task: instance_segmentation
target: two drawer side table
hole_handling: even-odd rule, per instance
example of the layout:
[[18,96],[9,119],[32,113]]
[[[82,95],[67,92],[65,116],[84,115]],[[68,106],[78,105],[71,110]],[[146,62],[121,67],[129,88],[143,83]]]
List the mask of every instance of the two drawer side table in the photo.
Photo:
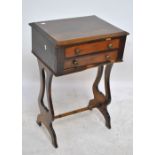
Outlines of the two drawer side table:
[[[38,101],[40,112],[37,118],[37,122],[40,127],[42,123],[46,127],[51,137],[53,146],[58,147],[57,141],[56,134],[53,128],[52,123],[54,120],[59,118],[88,110],[92,110],[93,108],[97,108],[103,115],[105,119],[107,128],[111,128],[110,116],[108,112],[107,107],[111,100],[110,86],[109,84],[110,74],[113,64],[118,62],[122,62],[125,44],[128,33],[95,16],[88,16],[84,17],[72,18],[67,19],[55,20],[30,23],[32,29],[32,52],[36,57],[38,61],[40,76],[40,91]],[[58,76],[69,74],[76,72],[82,71],[93,67],[98,67],[97,75],[92,88],[94,98],[90,100],[86,107],[71,111],[63,114],[55,115],[53,107],[51,86],[53,75]],[[98,86],[102,76],[105,67],[104,81],[105,87],[105,95],[99,90]],[[46,88],[47,95],[48,107],[44,105],[43,99],[45,90]]]

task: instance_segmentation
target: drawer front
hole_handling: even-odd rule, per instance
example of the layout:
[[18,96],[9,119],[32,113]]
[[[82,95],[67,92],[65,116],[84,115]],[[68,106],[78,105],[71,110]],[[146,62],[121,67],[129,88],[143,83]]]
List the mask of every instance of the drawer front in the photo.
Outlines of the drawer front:
[[115,62],[117,60],[118,52],[119,51],[111,51],[109,52],[101,52],[97,54],[88,55],[75,58],[70,58],[72,59],[65,60],[64,65],[64,69],[72,68],[80,66],[84,66],[91,65],[104,62]]
[[100,41],[91,43],[81,44],[83,45],[78,45],[66,48],[65,51],[65,57],[68,58],[77,56],[82,55],[88,54],[96,52],[101,51],[112,49],[116,49],[120,47],[119,46],[120,40],[118,39],[114,39],[112,40]]

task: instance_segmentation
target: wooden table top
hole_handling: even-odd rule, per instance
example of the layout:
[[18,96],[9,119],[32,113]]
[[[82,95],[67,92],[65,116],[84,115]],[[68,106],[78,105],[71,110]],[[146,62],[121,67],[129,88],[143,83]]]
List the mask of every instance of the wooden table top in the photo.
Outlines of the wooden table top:
[[123,36],[128,34],[127,32],[120,29],[101,19],[94,15],[92,16],[81,17],[64,19],[55,20],[45,21],[30,23],[30,25],[40,31],[46,35],[50,38],[51,38],[53,42],[58,45],[67,45],[75,43],[79,43],[89,41],[105,38],[110,37],[116,37]]

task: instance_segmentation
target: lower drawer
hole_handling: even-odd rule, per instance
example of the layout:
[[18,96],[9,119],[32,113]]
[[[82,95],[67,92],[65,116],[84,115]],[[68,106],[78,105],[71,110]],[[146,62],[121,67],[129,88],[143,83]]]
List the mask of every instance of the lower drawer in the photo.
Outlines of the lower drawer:
[[64,69],[73,68],[79,66],[85,66],[99,63],[108,62],[115,62],[117,60],[118,52],[119,51],[109,51],[107,52],[101,52],[97,54],[95,54],[84,56],[79,57],[75,58],[70,58],[72,59],[65,60],[64,65]]

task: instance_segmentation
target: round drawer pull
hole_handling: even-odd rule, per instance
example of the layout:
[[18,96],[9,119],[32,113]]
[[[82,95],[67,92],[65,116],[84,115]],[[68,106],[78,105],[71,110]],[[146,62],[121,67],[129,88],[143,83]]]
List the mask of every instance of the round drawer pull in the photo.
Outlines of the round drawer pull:
[[109,57],[111,56],[107,55],[104,57],[108,60],[111,58]]
[[113,46],[111,42],[108,46],[108,48],[111,48],[109,49],[113,48]]
[[73,60],[73,64],[76,65],[78,65],[78,61],[77,60]]
[[75,49],[75,54],[78,55],[80,54],[80,49],[78,48]]

